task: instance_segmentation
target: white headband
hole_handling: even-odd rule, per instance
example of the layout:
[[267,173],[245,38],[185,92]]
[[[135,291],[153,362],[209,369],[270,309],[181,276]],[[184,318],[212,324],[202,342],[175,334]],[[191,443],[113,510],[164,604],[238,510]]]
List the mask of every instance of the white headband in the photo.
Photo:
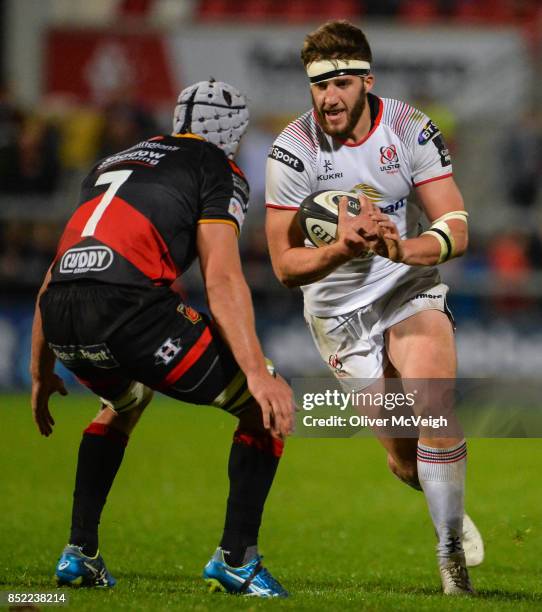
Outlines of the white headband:
[[370,70],[370,63],[366,61],[353,59],[333,59],[329,60],[318,60],[307,65],[306,70],[311,84],[315,84],[345,75],[354,75],[363,76],[369,74]]

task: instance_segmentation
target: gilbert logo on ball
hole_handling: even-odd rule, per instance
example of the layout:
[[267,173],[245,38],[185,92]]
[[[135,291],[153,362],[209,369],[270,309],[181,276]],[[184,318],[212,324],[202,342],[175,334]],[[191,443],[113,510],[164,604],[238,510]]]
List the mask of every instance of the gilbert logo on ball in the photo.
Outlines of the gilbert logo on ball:
[[350,192],[334,190],[322,190],[314,193],[306,197],[300,206],[299,215],[299,221],[304,234],[312,244],[318,247],[324,246],[333,243],[336,238],[338,219],[338,206],[342,197],[346,197],[348,201],[347,208],[348,214],[353,216],[359,214],[360,210],[360,204],[358,198]]

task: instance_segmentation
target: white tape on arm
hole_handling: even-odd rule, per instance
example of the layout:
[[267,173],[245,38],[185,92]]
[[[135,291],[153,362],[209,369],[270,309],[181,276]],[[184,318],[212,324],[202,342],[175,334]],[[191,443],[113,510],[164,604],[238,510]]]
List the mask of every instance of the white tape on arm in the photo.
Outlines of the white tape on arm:
[[454,236],[447,222],[452,219],[464,221],[467,225],[468,212],[464,211],[453,211],[443,215],[434,221],[429,229],[421,235],[430,235],[438,240],[440,247],[440,254],[437,263],[440,264],[454,257],[456,253]]

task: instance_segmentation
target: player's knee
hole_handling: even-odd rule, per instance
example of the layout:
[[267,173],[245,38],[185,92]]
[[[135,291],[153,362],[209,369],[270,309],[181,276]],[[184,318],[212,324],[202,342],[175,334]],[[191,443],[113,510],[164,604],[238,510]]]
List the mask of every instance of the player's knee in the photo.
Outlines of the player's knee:
[[399,462],[390,454],[388,454],[388,466],[392,473],[403,482],[409,486],[417,490],[421,490],[421,486],[419,482],[416,461],[403,461]]
[[246,406],[244,410],[238,415],[239,422],[238,425],[238,429],[244,431],[249,431],[257,435],[263,435],[268,433],[263,424],[261,408],[253,398]]
[[[256,431],[262,433],[267,432],[263,424],[262,412],[261,408],[254,398],[252,396],[246,403],[242,410],[236,414],[239,420],[239,428]],[[266,366],[268,371],[273,377],[278,376],[274,365],[271,359],[265,357]]]
[[114,400],[108,400],[101,398],[105,409],[100,412],[93,422],[113,428],[129,436],[135,427],[144,410],[151,400],[153,395],[153,391],[141,383],[137,382],[133,382],[124,394]]

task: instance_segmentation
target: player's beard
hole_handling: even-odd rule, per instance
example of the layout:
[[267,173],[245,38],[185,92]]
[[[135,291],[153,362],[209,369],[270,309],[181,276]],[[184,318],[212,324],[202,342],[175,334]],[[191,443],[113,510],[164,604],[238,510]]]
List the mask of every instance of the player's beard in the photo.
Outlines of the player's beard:
[[367,100],[365,84],[363,81],[361,90],[358,98],[351,109],[346,108],[345,111],[347,115],[347,122],[345,127],[341,129],[341,128],[330,125],[326,118],[326,115],[322,108],[323,107],[317,108],[313,99],[313,103],[318,119],[319,124],[328,135],[345,140],[351,136],[365,108]]

